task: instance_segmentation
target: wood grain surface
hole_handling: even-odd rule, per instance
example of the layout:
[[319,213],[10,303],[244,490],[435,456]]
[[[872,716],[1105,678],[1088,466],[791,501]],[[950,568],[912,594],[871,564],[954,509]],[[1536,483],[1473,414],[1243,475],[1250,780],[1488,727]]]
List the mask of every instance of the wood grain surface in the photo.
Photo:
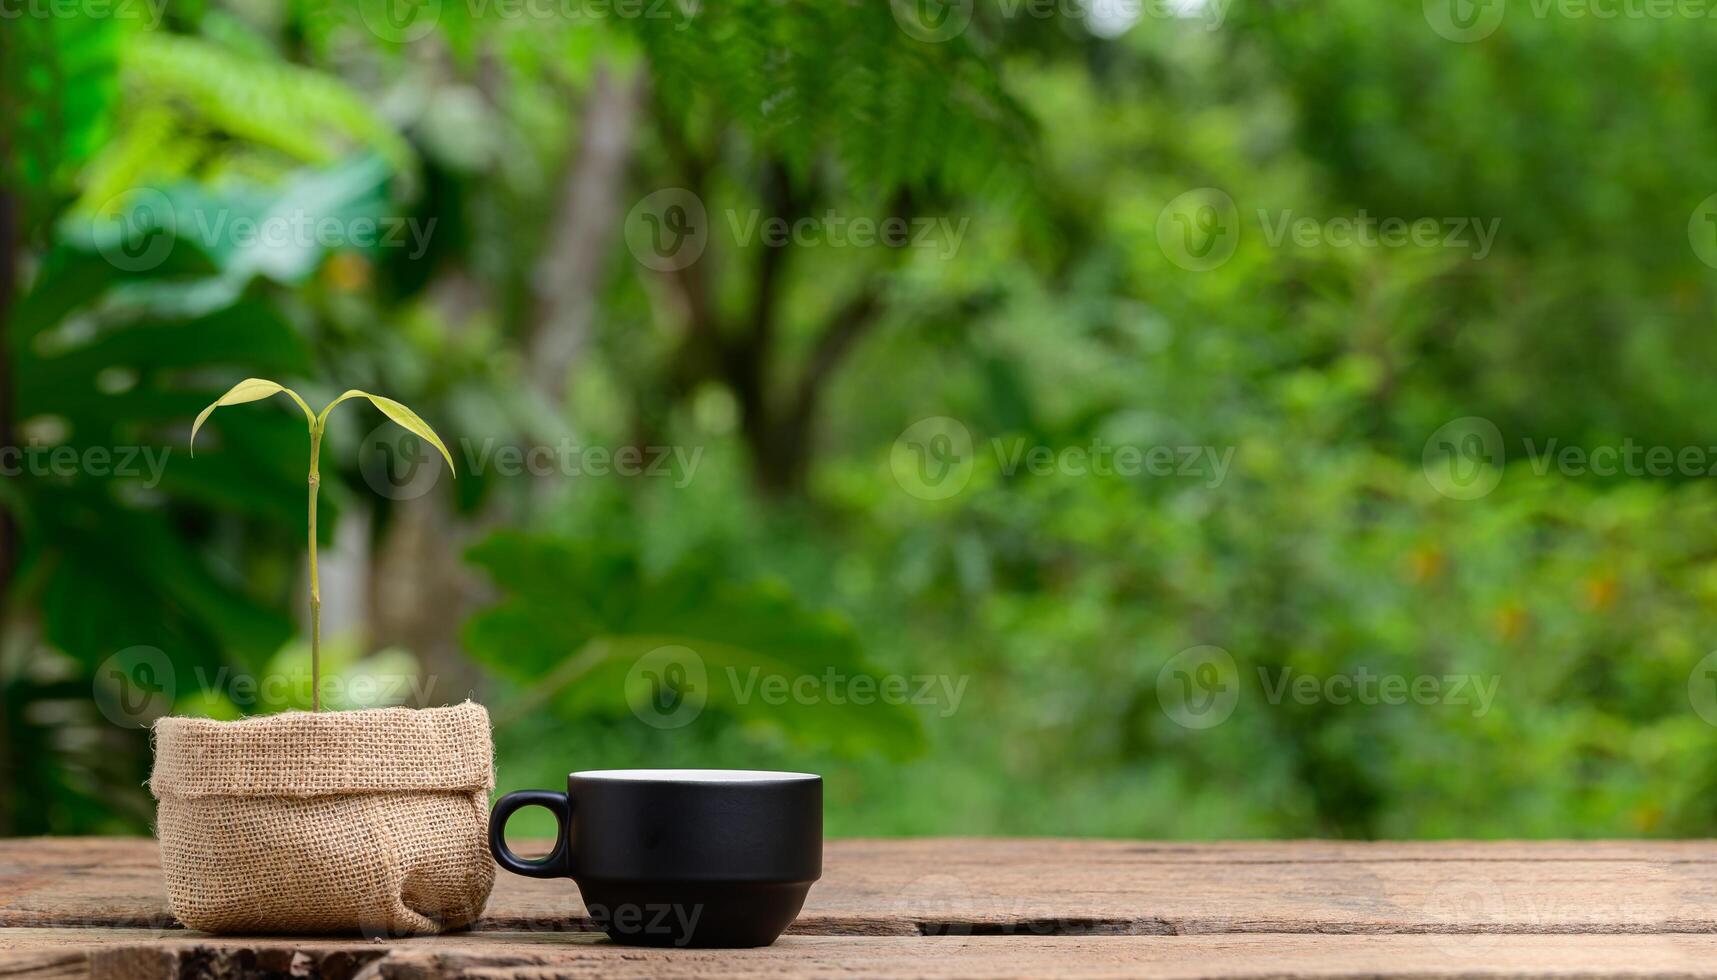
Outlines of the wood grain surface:
[[470,934],[379,943],[366,940],[210,937],[179,929],[168,911],[152,840],[64,838],[0,841],[0,978],[19,976],[617,976],[826,975],[1497,976],[1717,976],[1717,842],[1263,842],[1195,844],[1037,839],[846,840],[827,844],[824,874],[797,923],[775,948],[752,951],[639,950],[612,945],[590,929],[573,883],[500,876],[483,922]]

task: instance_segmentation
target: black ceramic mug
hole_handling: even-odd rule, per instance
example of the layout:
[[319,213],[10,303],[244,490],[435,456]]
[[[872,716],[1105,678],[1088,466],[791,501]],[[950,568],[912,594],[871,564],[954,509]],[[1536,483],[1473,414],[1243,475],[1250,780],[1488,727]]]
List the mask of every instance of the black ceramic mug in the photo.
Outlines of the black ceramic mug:
[[[575,879],[592,920],[618,943],[659,946],[746,947],[770,945],[796,917],[811,886],[820,877],[822,849],[822,780],[815,774],[740,770],[638,769],[572,772],[566,792],[522,791],[505,794],[493,807],[489,828],[491,852],[501,868],[527,877]],[[543,859],[518,858],[505,844],[505,824],[514,811],[533,804],[553,811],[560,827],[554,850]]]

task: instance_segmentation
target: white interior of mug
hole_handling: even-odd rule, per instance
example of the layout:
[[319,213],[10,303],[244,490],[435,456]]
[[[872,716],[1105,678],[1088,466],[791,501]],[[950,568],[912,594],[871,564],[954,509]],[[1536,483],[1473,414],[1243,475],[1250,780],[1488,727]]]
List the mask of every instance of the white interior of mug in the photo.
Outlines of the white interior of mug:
[[777,781],[785,779],[811,779],[820,778],[814,773],[725,769],[615,769],[573,772],[574,777],[596,779],[674,781],[679,782],[754,782]]

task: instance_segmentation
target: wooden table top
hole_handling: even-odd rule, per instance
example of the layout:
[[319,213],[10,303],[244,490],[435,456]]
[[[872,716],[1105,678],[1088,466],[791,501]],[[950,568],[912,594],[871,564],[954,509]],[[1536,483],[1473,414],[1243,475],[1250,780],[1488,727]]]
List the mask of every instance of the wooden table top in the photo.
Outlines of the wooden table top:
[[148,839],[61,838],[0,840],[0,977],[294,976],[307,978],[637,976],[1087,976],[1262,977],[1717,976],[1717,842],[1265,842],[1194,844],[1046,839],[835,840],[826,844],[825,871],[797,922],[775,946],[759,950],[646,950],[613,945],[591,928],[573,883],[499,875],[484,918],[471,933],[383,942],[359,938],[215,937],[179,929],[167,909],[154,843]]

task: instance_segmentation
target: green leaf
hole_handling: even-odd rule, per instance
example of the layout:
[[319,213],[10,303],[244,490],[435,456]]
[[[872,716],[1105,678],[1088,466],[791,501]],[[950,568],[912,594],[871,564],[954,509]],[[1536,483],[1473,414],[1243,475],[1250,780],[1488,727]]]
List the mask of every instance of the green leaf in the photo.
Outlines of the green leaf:
[[384,160],[372,153],[356,153],[317,168],[296,170],[276,181],[235,181],[202,183],[172,174],[112,182],[112,187],[87,193],[58,223],[58,238],[69,247],[103,256],[141,246],[143,231],[166,236],[173,246],[161,256],[162,273],[153,280],[173,279],[172,272],[201,264],[225,280],[240,285],[256,277],[295,287],[309,279],[332,250],[375,253],[385,248],[382,235],[354,241],[355,236],[259,235],[246,232],[303,216],[313,228],[329,221],[341,228],[382,227],[390,214],[389,193],[394,177]]
[[303,409],[313,427],[317,421],[302,398],[290,389],[270,380],[249,377],[235,385],[213,403],[203,409],[194,422],[190,440],[191,452],[194,457],[194,442],[200,427],[216,408],[260,400],[278,393],[285,393]]
[[358,397],[366,398],[395,423],[430,443],[438,449],[456,475],[456,467],[449,451],[432,428],[413,411],[403,404],[388,398],[353,389],[346,392],[332,402],[323,411],[319,421],[324,421],[335,406],[351,398]]
[[[20,356],[20,363],[28,359],[29,371],[16,379],[18,398],[38,411],[74,416],[90,427],[117,415],[108,398],[95,398],[90,386],[103,372],[121,366],[143,376],[162,377],[172,373],[195,371],[194,377],[257,373],[308,374],[313,366],[304,349],[302,338],[271,304],[257,299],[248,299],[205,315],[145,315],[81,334],[66,330],[57,330]],[[171,405],[171,418],[193,414],[209,403],[218,390],[173,390],[174,400],[190,399],[189,410]],[[143,418],[133,413],[143,406],[127,404],[125,419],[138,422]]]
[[272,148],[298,161],[328,164],[358,146],[374,151],[397,173],[409,173],[417,165],[411,146],[363,96],[332,75],[288,63],[265,61],[197,38],[163,32],[146,32],[129,36],[121,52],[121,72],[135,101],[146,101],[168,107],[179,116],[178,133],[195,136],[211,132],[223,135],[242,146]]
[[[473,548],[468,558],[486,570],[504,595],[499,603],[468,620],[464,641],[477,659],[551,702],[562,717],[629,717],[640,700],[638,668],[652,656],[679,649],[673,657],[696,663],[706,680],[698,687],[712,719],[775,729],[790,739],[856,756],[877,750],[902,758],[922,749],[924,732],[910,707],[895,703],[856,703],[824,689],[823,679],[833,676],[844,686],[861,677],[876,682],[880,674],[864,656],[852,627],[837,615],[810,608],[777,583],[739,580],[709,562],[688,561],[660,574],[646,573],[628,546],[601,540],[574,540],[502,531]],[[772,684],[785,691],[808,683],[822,697],[773,699],[758,695]]]

